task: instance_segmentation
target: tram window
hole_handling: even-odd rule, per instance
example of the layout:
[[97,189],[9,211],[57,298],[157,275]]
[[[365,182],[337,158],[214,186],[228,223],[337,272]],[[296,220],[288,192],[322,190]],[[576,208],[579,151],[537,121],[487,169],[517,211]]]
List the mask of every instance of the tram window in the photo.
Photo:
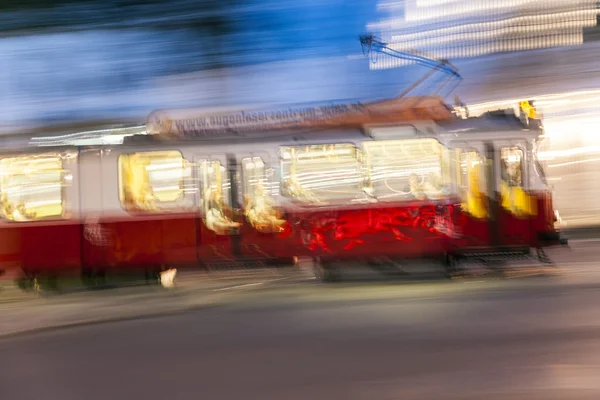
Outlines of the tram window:
[[433,139],[408,139],[404,140],[390,140],[366,142],[362,144],[364,159],[364,164],[367,174],[365,185],[365,190],[381,201],[391,201],[415,199],[434,199],[443,197],[449,194],[450,188],[449,156],[446,149],[437,141]]
[[503,182],[509,186],[514,187],[523,187],[523,152],[519,147],[501,148],[501,177]]
[[484,158],[477,151],[460,149],[457,150],[458,156],[457,181],[460,194],[462,198],[466,198],[468,191],[476,191],[482,193],[486,192],[485,174],[486,163]]
[[470,214],[477,218],[487,218],[486,184],[487,168],[489,168],[489,164],[488,160],[476,151],[470,150],[460,149],[456,151],[458,155],[457,181],[460,198],[462,199],[462,207]]
[[120,196],[121,203],[127,211],[134,212],[148,211],[157,212],[183,208],[185,178],[190,176],[191,170],[180,152],[176,151],[158,151],[156,152],[145,152],[125,154],[120,155],[118,161],[119,166]]
[[242,183],[244,198],[244,202],[248,203],[250,198],[260,194],[265,194],[269,192],[269,184],[265,171],[266,167],[264,161],[259,157],[251,157],[242,159],[243,179]]
[[231,206],[231,183],[229,178],[227,169],[218,161],[210,160],[200,160],[198,164],[199,177],[202,189],[201,193],[202,197],[201,206],[206,226],[211,230],[220,235],[236,234],[240,225],[235,220],[234,211]]
[[501,148],[501,177],[502,181],[500,186],[501,194],[501,206],[515,215],[537,215],[537,201],[525,191],[523,174],[524,164],[524,152],[518,147]]
[[462,201],[462,207],[470,214],[477,218],[483,218],[487,217],[487,201],[485,196],[486,190],[486,170],[489,166],[489,162],[476,151],[465,149],[456,149],[457,159],[457,181],[459,194]]
[[262,232],[279,232],[283,230],[285,223],[281,215],[274,206],[272,199],[272,179],[273,170],[266,168],[264,161],[259,157],[242,159],[243,176],[244,212],[248,221],[253,227]]
[[280,148],[280,153],[282,177],[282,194],[295,199],[301,202],[318,205],[324,205],[364,200],[365,196],[362,190],[360,164],[356,148],[351,144],[329,144],[325,145],[312,145]]
[[0,159],[0,168],[2,172],[0,183],[1,201],[1,210],[3,218],[14,221],[29,221],[52,217],[63,217],[65,210],[65,193],[64,188],[71,177],[63,171],[63,158],[59,155],[37,155]]

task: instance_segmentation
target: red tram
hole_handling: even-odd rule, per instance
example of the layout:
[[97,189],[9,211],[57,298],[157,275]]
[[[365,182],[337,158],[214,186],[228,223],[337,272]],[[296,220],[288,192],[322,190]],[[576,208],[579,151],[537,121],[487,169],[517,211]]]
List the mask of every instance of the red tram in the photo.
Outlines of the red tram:
[[288,264],[301,257],[310,257],[326,268],[334,259],[433,258],[443,260],[451,273],[453,259],[470,255],[522,253],[560,243],[550,192],[536,154],[541,134],[540,125],[527,123],[511,110],[485,114],[474,118],[459,118],[437,96],[389,101],[371,105],[333,106],[275,111],[208,114],[189,111],[152,113],[147,122],[147,135],[134,135],[120,145],[47,147],[3,152],[0,156],[0,269],[19,269],[27,280],[79,271],[88,278],[113,270],[142,269],[155,272],[173,267]]

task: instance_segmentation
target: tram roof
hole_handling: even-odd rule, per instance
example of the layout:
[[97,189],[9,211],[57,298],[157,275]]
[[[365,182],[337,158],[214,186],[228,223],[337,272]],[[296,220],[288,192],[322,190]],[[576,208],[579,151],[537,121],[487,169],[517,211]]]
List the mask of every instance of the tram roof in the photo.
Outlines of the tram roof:
[[534,131],[541,131],[541,125],[538,120],[533,121],[529,124],[523,122],[520,118],[516,116],[513,110],[502,110],[496,111],[486,112],[478,116],[461,119],[459,118],[452,120],[438,122],[438,125],[448,132],[457,132],[455,131],[467,132],[472,131],[473,133],[490,132],[494,132],[521,131],[525,130]]
[[[445,105],[439,97],[423,97],[388,101],[377,103],[377,112],[368,114],[366,118],[361,109],[353,124],[349,124],[343,119],[342,123],[320,124],[313,126],[293,126],[270,129],[260,132],[215,132],[204,137],[191,138],[190,142],[216,140],[220,142],[271,141],[286,137],[292,139],[296,136],[324,139],[354,132],[360,135],[361,126],[360,122],[368,122],[361,127],[368,129],[380,125],[392,127],[412,125],[422,134],[435,133],[483,133],[515,131],[540,131],[541,127],[538,120],[533,124],[527,125],[516,116],[513,109],[487,112],[467,118],[456,118],[449,107],[444,110]],[[114,145],[118,142],[100,140],[102,136],[108,135],[112,137],[123,136],[124,143],[156,143],[165,139],[178,140],[174,137],[169,138],[162,135],[148,135],[148,128],[142,124],[123,124],[97,127],[91,130],[65,129],[50,130],[43,135],[38,134],[6,136],[1,139],[4,149],[13,149],[29,147],[58,147],[68,145],[84,146],[89,145]],[[423,114],[408,110],[415,105],[426,112],[427,117],[433,115],[440,118],[426,118]],[[421,116],[425,118],[409,120]],[[387,119],[392,119],[392,121],[383,122]],[[369,120],[375,125],[368,124]]]

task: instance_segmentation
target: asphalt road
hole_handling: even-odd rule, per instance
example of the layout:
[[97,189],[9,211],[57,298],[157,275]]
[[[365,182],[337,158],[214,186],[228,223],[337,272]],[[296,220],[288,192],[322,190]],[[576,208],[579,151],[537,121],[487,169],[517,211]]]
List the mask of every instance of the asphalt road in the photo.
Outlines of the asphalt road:
[[527,286],[506,281],[432,282],[407,285],[387,282],[357,282],[329,286],[307,283],[244,292],[219,306],[176,316],[68,329],[0,340],[0,399],[32,399],[89,400],[102,399],[365,399],[569,399],[600,399],[600,268],[591,267],[596,243],[582,244],[563,267],[579,271],[579,278],[535,278],[541,283]]

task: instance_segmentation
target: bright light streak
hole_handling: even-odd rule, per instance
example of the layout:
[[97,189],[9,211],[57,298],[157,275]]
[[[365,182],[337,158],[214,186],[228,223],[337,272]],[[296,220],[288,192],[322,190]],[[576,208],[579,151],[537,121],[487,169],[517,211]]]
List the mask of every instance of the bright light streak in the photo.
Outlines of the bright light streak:
[[512,12],[521,12],[522,10],[535,9],[540,13],[544,13],[544,11],[550,11],[554,8],[569,7],[578,7],[579,11],[583,11],[595,8],[596,5],[594,0],[587,0],[576,2],[572,0],[551,0],[541,1],[519,0],[486,1],[476,0],[465,0],[461,1],[445,1],[439,4],[434,3],[424,5],[422,1],[418,2],[411,1],[406,2],[405,11],[407,21],[417,21],[421,22],[428,20],[446,18],[459,15],[485,14],[489,15]]
[[61,204],[63,200],[59,199],[54,199],[56,200],[47,200],[39,201],[27,202],[27,206],[32,208],[45,206],[52,205]]
[[162,192],[177,191],[181,190],[180,186],[174,185],[170,186],[157,187],[153,188],[153,192]]
[[146,166],[145,169],[148,171],[153,171],[169,169],[183,169],[183,165],[181,161],[180,162],[170,163],[158,163]]
[[[553,47],[580,45],[583,41],[583,29],[596,26],[600,12],[594,0],[573,1],[569,0],[502,0],[492,1],[470,0],[409,0],[380,3],[379,9],[387,11],[390,17],[368,25],[368,31],[375,31],[391,48],[400,51],[420,50],[439,58],[451,59],[477,56],[501,52],[521,51]],[[386,69],[407,65],[412,62],[380,53],[371,64],[371,69]]]
[[547,167],[551,168],[554,168],[567,166],[580,164],[585,163],[598,162],[600,161],[600,157],[596,158],[593,158],[589,159],[579,160],[568,162],[561,163],[557,164],[552,164]]

